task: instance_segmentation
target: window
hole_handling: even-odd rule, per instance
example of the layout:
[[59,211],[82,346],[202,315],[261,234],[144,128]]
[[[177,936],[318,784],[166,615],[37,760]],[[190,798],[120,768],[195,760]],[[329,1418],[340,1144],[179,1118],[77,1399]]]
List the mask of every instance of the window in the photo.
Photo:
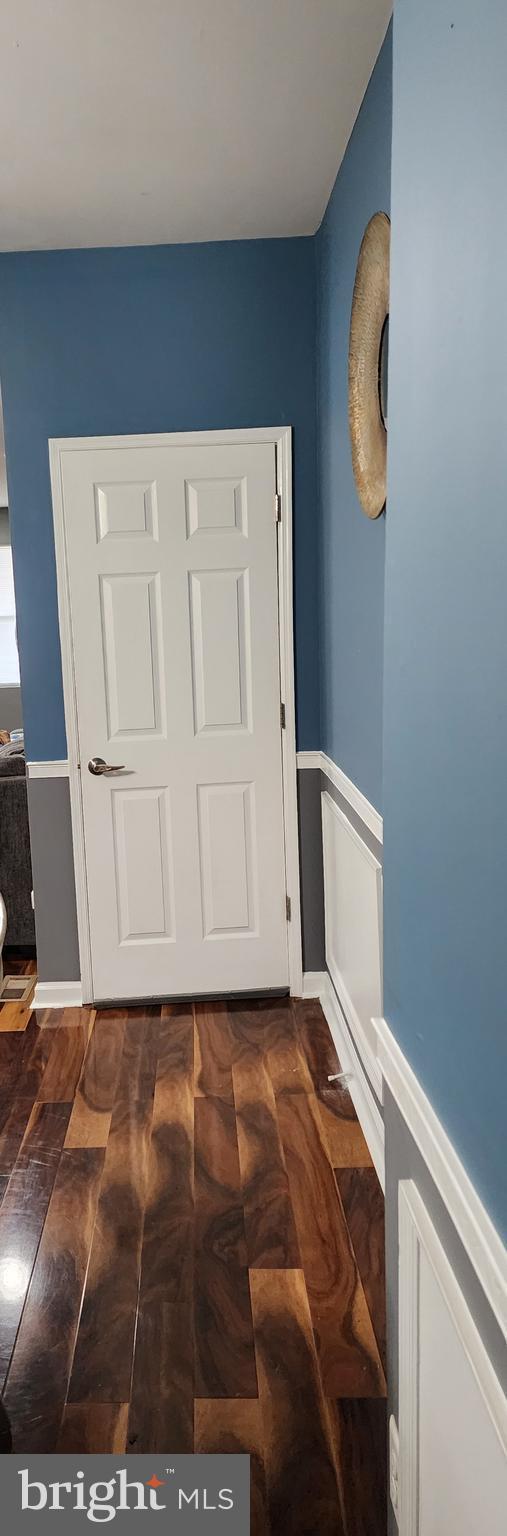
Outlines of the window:
[[16,621],[12,558],[12,551],[10,545],[0,545],[0,686],[19,686],[20,681],[18,653],[16,639]]

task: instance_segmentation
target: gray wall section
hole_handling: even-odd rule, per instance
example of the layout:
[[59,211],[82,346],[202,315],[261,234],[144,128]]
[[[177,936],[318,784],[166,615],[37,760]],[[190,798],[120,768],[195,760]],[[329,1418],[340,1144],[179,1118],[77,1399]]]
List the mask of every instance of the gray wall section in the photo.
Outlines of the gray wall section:
[[324,902],[321,809],[321,778],[320,769],[298,769],[298,808],[303,962],[303,971],[321,971],[325,969]]
[[23,726],[21,694],[21,688],[14,686],[0,686],[0,730],[12,730]]
[[28,779],[28,797],[35,910],[38,977],[40,981],[74,981],[80,979],[80,975],[69,784],[68,777]]
[[[486,1299],[476,1273],[423,1158],[387,1086],[384,1093],[386,1179],[386,1249],[389,1412],[398,1417],[398,1186],[401,1179],[412,1179],[418,1188],[447,1256],[503,1390],[507,1393],[507,1344]],[[398,1529],[390,1506],[390,1536],[396,1536]]]

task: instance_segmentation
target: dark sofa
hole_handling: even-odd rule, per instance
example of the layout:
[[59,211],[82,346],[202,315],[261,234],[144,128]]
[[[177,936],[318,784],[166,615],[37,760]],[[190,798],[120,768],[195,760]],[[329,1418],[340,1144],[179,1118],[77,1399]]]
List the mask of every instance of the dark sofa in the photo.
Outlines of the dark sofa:
[[5,943],[11,946],[35,946],[34,916],[31,901],[32,877],[27,800],[26,765],[23,750],[9,744],[0,747],[0,887],[7,910],[7,929]]

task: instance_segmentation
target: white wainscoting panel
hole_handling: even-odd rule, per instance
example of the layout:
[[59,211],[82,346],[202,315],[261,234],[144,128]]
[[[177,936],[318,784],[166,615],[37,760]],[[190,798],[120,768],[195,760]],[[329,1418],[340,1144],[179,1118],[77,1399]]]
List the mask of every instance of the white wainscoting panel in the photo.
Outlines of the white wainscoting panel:
[[382,1076],[376,1052],[376,1034],[372,1021],[382,1010],[382,869],[379,862],[326,790],[322,795],[326,959],[328,968],[362,1065],[379,1099],[382,1094]]
[[401,1536],[475,1536],[483,1530],[490,1536],[503,1536],[507,1506],[507,1403],[447,1257],[414,1182],[402,1181],[399,1187],[399,1521]]

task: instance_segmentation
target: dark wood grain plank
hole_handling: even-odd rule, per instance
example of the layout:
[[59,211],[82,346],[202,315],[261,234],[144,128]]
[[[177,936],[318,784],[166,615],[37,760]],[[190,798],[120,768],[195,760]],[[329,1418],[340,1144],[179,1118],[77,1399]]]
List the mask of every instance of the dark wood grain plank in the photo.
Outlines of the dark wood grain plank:
[[250,1458],[250,1484],[251,1536],[269,1536],[270,1528],[264,1467],[263,1429],[260,1402],[253,1399],[239,1400],[201,1400],[195,1402],[195,1452],[207,1454],[248,1454]]
[[56,1033],[62,1017],[62,1010],[54,1011],[54,1026],[50,1031],[43,1027],[44,1015],[32,1013],[27,1027],[23,1034],[9,1033],[0,1035],[0,1081],[3,1101],[17,1097],[29,1099],[33,1102],[37,1097],[46,1067],[56,1043]]
[[194,1316],[196,1359],[196,1397],[257,1397],[257,1387],[252,1323],[235,1115],[233,1107],[220,1098],[196,1098],[195,1103],[195,1237]]
[[163,1019],[155,1091],[149,1155],[141,1271],[141,1294],[144,1305],[151,1301],[177,1302],[190,1298],[192,1293],[193,1255],[194,1180],[193,1020],[183,1016],[180,1020]]
[[194,1115],[193,1082],[193,1015],[171,1013],[164,1009],[161,1024],[148,1173],[146,1207],[142,1247],[140,1288],[128,1444],[130,1450],[193,1450],[193,1139]]
[[380,1399],[340,1400],[333,1407],[333,1429],[346,1536],[387,1536],[387,1409],[385,1400]]
[[146,1007],[130,1008],[124,1012],[125,1026],[123,1046],[114,1102],[124,1101],[144,1101],[153,1096],[157,1062],[160,1019],[160,1006],[148,1006]]
[[303,1273],[299,1271],[255,1271],[250,1276],[255,1333],[260,1402],[263,1422],[265,1465],[272,1532],[286,1532],[293,1536],[344,1536],[329,1414],[323,1397]]
[[386,1303],[385,1280],[385,1205],[383,1193],[374,1168],[344,1169],[334,1170],[356,1261],[361,1278],[384,1370],[386,1366]]
[[233,1081],[237,1120],[237,1129],[246,1239],[249,1266],[263,1268],[298,1268],[300,1259],[286,1169],[280,1140],[273,1087],[262,1057],[257,1060],[249,1055],[243,1055],[233,1064]]
[[73,1101],[95,1015],[93,1009],[65,1009],[58,1024],[54,1026],[48,1021],[42,1025],[42,1029],[48,1031],[57,1028],[57,1038],[49,1057],[37,1095],[38,1101],[49,1103]]
[[24,1097],[13,1099],[10,1095],[2,1099],[0,1106],[0,1173],[4,1176],[9,1176],[15,1164],[33,1106],[33,1099]]
[[153,1452],[178,1452],[191,1453],[193,1449],[193,1419],[194,1393],[192,1301],[169,1303],[152,1301],[140,1303],[136,1339],[136,1357],[128,1428],[127,1449],[130,1453]]
[[87,1403],[81,1404],[68,1404],[65,1410],[57,1447],[58,1452],[76,1455],[97,1453],[121,1455],[125,1452],[129,1403]]
[[195,1006],[195,1063],[194,1092],[197,1097],[217,1097],[232,1105],[234,1101],[231,1069],[232,1049],[227,1006],[225,1002],[215,1001],[213,1003],[197,1002]]
[[111,1009],[100,1011],[96,1014],[81,1073],[66,1138],[66,1147],[106,1147],[108,1138],[124,1040],[126,1013]]
[[250,998],[241,1000],[232,1000],[228,1002],[228,1016],[234,1063],[249,1057],[255,1060],[265,1055],[270,1046],[274,1049],[279,1041],[294,1036],[294,1024],[291,999],[287,998]]
[[124,1402],[129,1399],[135,1326],[149,1147],[153,1102],[149,1100],[118,1103],[114,1111],[104,1165],[101,1189],[84,1298],[68,1395],[71,1402]]
[[68,1103],[34,1105],[20,1150],[0,1211],[0,1387],[4,1383],[31,1276],[33,1266],[60,1157],[71,1107]]
[[343,1211],[328,1157],[314,1096],[283,1092],[277,1099],[277,1109],[288,1173],[291,1195],[325,1394],[334,1397],[373,1396],[385,1394],[385,1380],[362,1285],[353,1253]]
[[55,1449],[65,1400],[94,1224],[98,1191],[104,1155],[103,1150],[75,1149],[62,1153],[45,1222],[7,1380],[4,1401],[10,1421],[15,1452],[48,1452]]
[[294,1000],[294,1009],[298,1036],[311,1076],[320,1118],[332,1164],[336,1166],[352,1167],[371,1166],[372,1160],[349,1092],[345,1083],[329,1082],[329,1076],[341,1072],[341,1067],[326,1019],[318,999]]

